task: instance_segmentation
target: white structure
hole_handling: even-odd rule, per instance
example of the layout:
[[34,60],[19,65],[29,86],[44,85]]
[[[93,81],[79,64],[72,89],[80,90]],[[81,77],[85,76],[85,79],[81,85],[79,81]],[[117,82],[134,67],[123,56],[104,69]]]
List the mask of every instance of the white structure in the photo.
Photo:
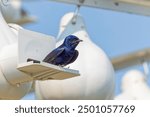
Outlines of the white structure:
[[[27,63],[27,59],[30,58],[35,59],[39,61],[42,61],[45,56],[49,53],[49,51],[54,49],[56,45],[56,42],[54,38],[50,36],[31,31],[23,29],[23,28],[15,24],[7,24],[2,15],[0,9],[0,26],[1,24],[0,33],[0,85],[0,99],[20,99],[30,91],[32,84],[33,80],[43,80],[41,81],[47,80],[58,79],[58,80],[62,79],[71,78],[75,76],[79,76],[80,75],[78,71],[69,69],[65,69],[58,66],[52,65],[51,65],[47,63],[39,62],[41,63],[35,63],[31,61]],[[0,1],[1,6],[2,5],[6,5],[5,4]]]
[[19,25],[10,23],[10,24],[7,25],[11,28],[9,29],[13,29],[12,30],[18,37],[19,30],[22,29],[24,29]]
[[111,63],[106,55],[103,51],[102,49],[101,49],[93,43],[87,33],[84,22],[81,16],[77,14],[78,15],[74,15],[74,13],[67,13],[62,19],[60,25],[59,39],[61,39],[58,43],[58,45],[64,41],[63,39],[70,34],[76,35],[77,36],[84,41],[78,45],[77,49],[79,52],[79,56],[77,60],[73,63],[67,66],[71,68],[72,69],[76,69],[80,71],[81,76],[79,76],[73,79],[69,79],[60,81],[56,80],[42,81],[36,81],[35,86],[35,92],[38,100],[39,99],[113,99],[114,93],[114,71],[112,67]]
[[35,17],[28,16],[27,12],[22,8],[21,7],[22,1],[20,0],[1,0],[1,6],[0,4],[1,11],[3,15],[4,19],[5,17],[6,22],[11,23],[23,24],[33,22],[36,20]]
[[72,4],[74,4],[82,6],[94,7],[95,8],[105,9],[117,11],[130,13],[135,14],[146,15],[150,16],[150,1],[148,0],[49,0],[51,1],[62,2]]
[[[1,25],[0,32],[0,99],[19,99],[23,97],[30,89],[31,87],[31,83],[26,83],[18,85],[15,85],[11,84],[11,81],[15,80],[16,78],[20,77],[20,72],[15,69],[17,66],[17,39],[17,35],[13,32],[12,31],[7,24],[4,19],[1,13],[1,9],[0,12],[0,27]],[[4,7],[2,3],[0,0],[0,5]],[[19,72],[19,74],[13,74],[15,72]],[[13,77],[9,77],[12,76],[13,75]]]
[[122,93],[115,98],[117,100],[122,100],[126,99],[129,100],[127,99],[135,100],[146,99],[150,99],[150,89],[146,81],[146,76],[141,72],[137,70],[132,70],[128,72],[123,76],[122,85]]

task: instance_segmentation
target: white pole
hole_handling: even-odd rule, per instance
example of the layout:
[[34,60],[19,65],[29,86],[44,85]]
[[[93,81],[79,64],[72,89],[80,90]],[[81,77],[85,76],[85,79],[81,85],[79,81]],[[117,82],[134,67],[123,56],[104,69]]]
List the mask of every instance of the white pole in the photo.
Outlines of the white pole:
[[146,61],[143,62],[143,67],[145,75],[146,75],[146,79],[144,80],[148,81],[149,75],[149,69],[148,62]]

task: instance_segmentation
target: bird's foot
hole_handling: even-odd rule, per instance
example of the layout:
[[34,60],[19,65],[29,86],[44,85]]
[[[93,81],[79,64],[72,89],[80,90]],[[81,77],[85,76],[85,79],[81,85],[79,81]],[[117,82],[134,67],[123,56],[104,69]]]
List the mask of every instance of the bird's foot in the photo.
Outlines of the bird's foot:
[[56,66],[63,67],[64,67],[64,65],[58,65]]

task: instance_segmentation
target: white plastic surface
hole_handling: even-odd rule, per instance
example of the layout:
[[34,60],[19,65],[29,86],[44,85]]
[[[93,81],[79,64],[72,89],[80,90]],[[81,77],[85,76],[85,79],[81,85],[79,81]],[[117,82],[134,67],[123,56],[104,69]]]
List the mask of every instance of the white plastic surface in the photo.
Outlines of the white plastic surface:
[[19,30],[24,28],[22,27],[21,26],[17,24],[10,23],[7,25],[11,28],[9,29],[13,29],[12,30],[18,37]]
[[146,81],[146,76],[140,71],[136,70],[132,70],[128,72],[123,76],[122,83],[122,93],[115,97],[116,100],[143,100],[148,99],[149,101],[150,97],[150,89]]
[[1,4],[0,6],[2,11],[2,13],[4,17],[7,22],[15,22],[13,21],[17,20],[21,18],[21,0],[0,0]]
[[41,61],[44,59],[47,54],[55,48],[56,44],[54,37],[39,33],[23,29],[21,30],[19,30],[19,38],[18,42],[19,40],[18,49],[19,47],[18,52],[19,56],[18,60],[18,64],[21,64],[27,62],[27,59],[30,58]]
[[18,60],[18,50],[17,45],[18,47],[17,43],[13,44],[12,44],[4,47],[1,52],[0,54],[1,58],[0,59],[0,63],[1,69],[5,77],[10,84],[15,86],[15,85],[19,84],[26,79],[32,79],[29,76],[17,70]]
[[[0,99],[20,99],[27,94],[29,90],[30,90],[32,85],[31,83],[27,83],[15,85],[13,85],[7,80],[10,78],[13,82],[13,78],[15,79],[19,78],[14,76],[20,76],[20,73],[17,69],[16,71],[17,63],[17,42],[18,38],[16,34],[11,30],[5,21],[1,13],[1,9],[0,11],[0,27],[1,25],[0,32]],[[5,70],[9,75],[11,77],[8,78],[4,72],[3,72],[5,68],[9,68]],[[17,73],[15,72],[19,72],[19,74],[14,74],[12,73]],[[13,71],[8,71],[11,69]],[[0,5],[2,5],[1,3],[0,1]],[[6,65],[6,66],[4,65],[5,63]]]
[[71,78],[77,76],[79,76],[79,72],[77,70],[73,70],[65,68],[60,67],[58,66],[43,62],[37,63],[29,62],[27,63],[23,63],[18,66],[18,69],[23,72],[29,75],[34,79],[32,80],[43,80],[41,81],[48,80],[61,80]]
[[60,81],[56,80],[42,81],[36,81],[35,86],[35,91],[37,99],[113,99],[114,91],[114,85],[115,87],[114,80],[114,71],[110,62],[108,58],[102,49],[101,49],[92,42],[89,37],[85,28],[85,25],[81,16],[80,15],[77,17],[77,21],[76,24],[72,24],[72,20],[71,20],[73,15],[72,13],[68,13],[63,17],[61,21],[60,28],[59,36],[61,40],[61,41],[57,43],[57,46],[61,44],[64,40],[63,39],[70,34],[76,35],[77,36],[84,41],[78,45],[77,49],[79,52],[79,56],[75,62],[65,67],[70,67],[70,69],[75,69],[80,71],[81,76],[76,77],[71,79],[68,79]]
[[[22,1],[20,0],[0,0],[1,4],[0,7],[3,15],[6,21],[6,22],[11,23],[23,24],[33,22],[35,22],[36,18],[31,16],[28,16],[27,12],[23,9],[22,8]],[[21,11],[24,10],[23,12]]]

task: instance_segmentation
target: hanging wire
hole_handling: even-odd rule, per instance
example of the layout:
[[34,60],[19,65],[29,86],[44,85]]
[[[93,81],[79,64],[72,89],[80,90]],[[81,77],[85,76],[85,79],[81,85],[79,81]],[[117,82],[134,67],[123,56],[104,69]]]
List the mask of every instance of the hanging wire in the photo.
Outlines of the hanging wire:
[[77,6],[74,13],[72,20],[72,24],[76,24],[78,13],[79,15],[80,5],[77,5]]
[[[77,5],[77,6],[74,12],[73,16],[69,22],[73,24],[71,25],[75,25],[77,21],[78,16],[80,8],[81,5]],[[60,39],[61,40],[62,35],[63,35],[67,28],[69,26],[67,25],[64,30],[65,31],[61,32],[62,33],[58,35],[57,38],[57,43]]]

